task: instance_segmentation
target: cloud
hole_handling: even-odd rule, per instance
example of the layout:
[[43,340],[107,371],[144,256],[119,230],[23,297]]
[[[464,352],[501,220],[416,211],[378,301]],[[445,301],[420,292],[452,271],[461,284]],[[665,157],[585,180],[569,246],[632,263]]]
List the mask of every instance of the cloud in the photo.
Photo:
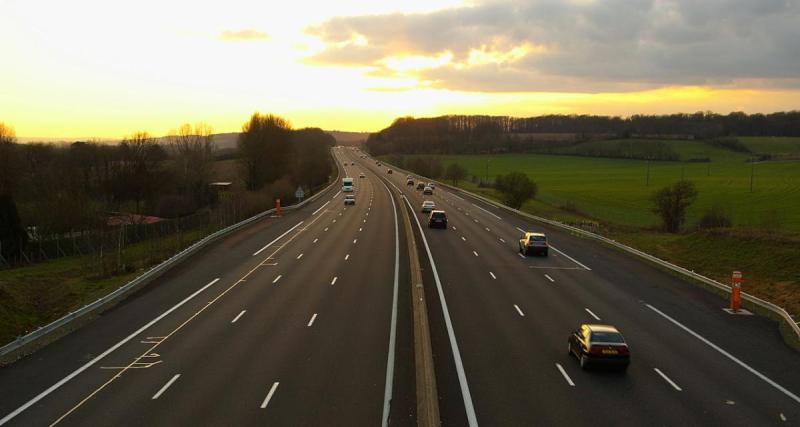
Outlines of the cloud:
[[[307,59],[318,64],[371,67],[371,74],[389,76],[414,74],[420,81],[442,88],[484,92],[507,91],[568,91],[589,92],[638,90],[677,85],[709,85],[736,88],[756,84],[761,87],[798,87],[800,80],[800,2],[789,0],[607,0],[603,1],[501,0],[478,2],[472,6],[454,8],[423,14],[397,14],[333,18],[306,30],[326,44],[326,48]],[[452,56],[448,63],[402,72],[386,67],[387,59],[402,56],[438,57],[446,53]],[[474,62],[475,52],[488,53],[491,60]],[[533,46],[522,54],[510,54],[524,46]],[[356,37],[363,41],[358,46],[348,42]]]
[[265,40],[269,39],[269,35],[265,32],[261,32],[254,29],[245,29],[243,30],[226,30],[222,32],[219,36],[220,40],[231,41],[252,41]]

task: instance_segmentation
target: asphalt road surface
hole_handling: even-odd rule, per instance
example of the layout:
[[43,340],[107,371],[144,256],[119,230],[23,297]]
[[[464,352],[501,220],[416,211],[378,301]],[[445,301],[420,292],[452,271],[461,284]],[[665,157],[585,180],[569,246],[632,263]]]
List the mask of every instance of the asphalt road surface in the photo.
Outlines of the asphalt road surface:
[[[333,149],[343,175],[355,177],[357,205],[345,207],[338,184],[304,208],[267,219],[218,241],[93,321],[30,356],[0,370],[0,425],[215,425],[360,426],[413,424],[416,403],[407,244],[398,209],[408,209],[412,216],[427,298],[442,424],[450,426],[617,425],[793,425],[800,421],[800,357],[783,343],[775,323],[757,316],[732,316],[723,311],[726,301],[648,264],[587,239],[519,217],[469,197],[438,187],[430,197],[407,185],[405,172],[386,173],[388,168],[350,148]],[[583,371],[567,351],[567,337],[579,323],[611,323],[619,328],[631,346],[632,362],[627,372]],[[552,246],[548,257],[521,257],[516,244],[523,230],[546,232]],[[419,212],[423,200],[431,200],[448,213],[449,229],[427,229],[427,215]]]

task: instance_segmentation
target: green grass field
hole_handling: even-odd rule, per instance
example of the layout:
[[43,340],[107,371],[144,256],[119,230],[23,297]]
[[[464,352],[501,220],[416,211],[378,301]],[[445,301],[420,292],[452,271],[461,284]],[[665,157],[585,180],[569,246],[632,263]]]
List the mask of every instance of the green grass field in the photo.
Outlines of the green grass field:
[[765,154],[800,154],[800,137],[739,137],[738,139],[754,153]]
[[712,147],[693,141],[670,141],[683,158],[710,157],[711,163],[650,162],[650,179],[647,185],[647,161],[635,160],[525,154],[439,156],[445,165],[456,162],[466,167],[470,174],[485,180],[488,161],[488,178],[491,182],[496,175],[519,170],[529,175],[539,186],[538,201],[557,207],[570,202],[586,215],[612,223],[645,227],[658,226],[659,219],[651,210],[650,195],[658,189],[684,178],[695,182],[699,193],[698,200],[688,211],[688,223],[694,225],[707,207],[718,204],[728,209],[736,226],[761,227],[767,221],[769,226],[795,232],[800,230],[800,163],[792,162],[757,163],[754,168],[754,191],[750,192],[751,165],[747,162],[749,156]]

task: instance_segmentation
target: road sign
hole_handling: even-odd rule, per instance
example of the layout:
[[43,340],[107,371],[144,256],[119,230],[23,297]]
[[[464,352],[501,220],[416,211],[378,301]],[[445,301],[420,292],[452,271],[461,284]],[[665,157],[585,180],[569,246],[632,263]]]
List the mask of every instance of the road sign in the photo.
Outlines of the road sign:
[[304,198],[305,194],[301,186],[298,186],[298,187],[295,193],[295,197],[300,200],[301,200]]

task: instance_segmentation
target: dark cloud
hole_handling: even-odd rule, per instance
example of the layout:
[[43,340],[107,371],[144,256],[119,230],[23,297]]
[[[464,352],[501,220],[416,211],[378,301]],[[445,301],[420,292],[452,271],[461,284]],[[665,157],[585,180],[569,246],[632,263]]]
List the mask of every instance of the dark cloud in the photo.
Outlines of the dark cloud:
[[244,41],[265,40],[269,38],[269,35],[265,32],[261,32],[254,29],[245,29],[243,30],[226,30],[221,33],[219,37],[220,39],[228,41]]
[[[792,0],[608,0],[567,2],[551,0],[505,1],[480,2],[475,6],[451,9],[425,14],[400,14],[335,18],[307,30],[332,46],[309,59],[317,63],[374,67],[374,73],[390,75],[394,72],[384,67],[381,60],[398,54],[436,56],[447,50],[453,54],[453,64],[416,73],[436,87],[480,91],[579,91],[636,90],[672,85],[712,85],[737,87],[755,84],[764,87],[798,87],[800,74],[800,2]],[[479,49],[506,52],[524,44],[539,47],[524,57],[496,64],[466,65],[470,50]],[[365,47],[346,43],[358,35],[369,41]]]

